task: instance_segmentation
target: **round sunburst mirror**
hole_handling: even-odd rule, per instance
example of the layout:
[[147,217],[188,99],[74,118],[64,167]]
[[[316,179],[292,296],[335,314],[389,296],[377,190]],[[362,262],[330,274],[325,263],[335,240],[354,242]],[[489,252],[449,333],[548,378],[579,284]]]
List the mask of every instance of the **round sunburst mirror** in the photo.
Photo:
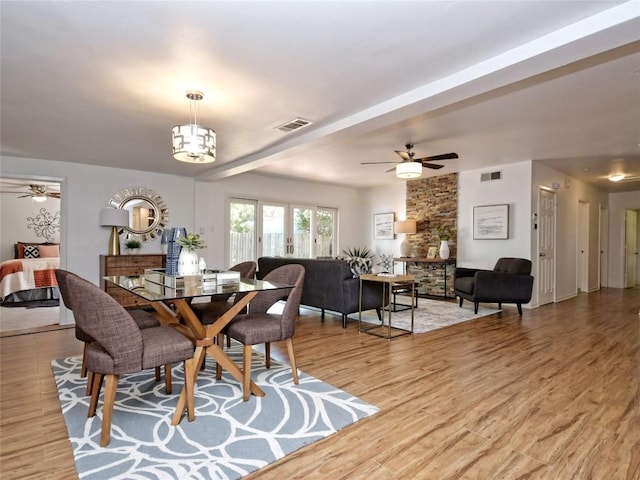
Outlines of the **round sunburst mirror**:
[[161,237],[163,230],[167,227],[169,214],[168,209],[163,199],[154,191],[145,187],[127,187],[114,194],[108,203],[110,207],[126,210],[129,212],[129,227],[123,227],[119,230],[119,234],[126,240],[135,239],[145,242]]

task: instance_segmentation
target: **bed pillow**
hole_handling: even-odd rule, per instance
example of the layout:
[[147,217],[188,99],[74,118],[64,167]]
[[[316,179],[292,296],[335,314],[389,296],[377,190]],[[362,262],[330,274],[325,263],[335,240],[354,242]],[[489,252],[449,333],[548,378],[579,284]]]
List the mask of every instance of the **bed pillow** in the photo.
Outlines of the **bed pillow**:
[[59,245],[42,245],[38,246],[39,253],[39,257],[41,258],[58,257],[60,256]]
[[35,245],[24,245],[23,250],[23,258],[30,259],[39,258],[40,256],[39,247]]
[[[52,246],[59,246],[59,243],[49,242],[22,242],[18,241],[14,246],[14,254],[15,254],[14,258],[18,259],[25,258],[24,251],[25,246],[39,246],[43,245]],[[60,255],[55,255],[58,256]]]

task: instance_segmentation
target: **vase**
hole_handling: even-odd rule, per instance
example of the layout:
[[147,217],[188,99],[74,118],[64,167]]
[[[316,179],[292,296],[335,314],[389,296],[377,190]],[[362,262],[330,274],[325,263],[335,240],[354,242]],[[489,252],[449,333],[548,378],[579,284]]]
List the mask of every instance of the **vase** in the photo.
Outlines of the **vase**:
[[182,248],[179,255],[178,262],[178,275],[184,276],[185,275],[195,275],[199,274],[199,259],[198,255],[195,251]]
[[447,240],[441,240],[440,248],[439,250],[440,258],[444,260],[448,259],[450,254],[450,252]]

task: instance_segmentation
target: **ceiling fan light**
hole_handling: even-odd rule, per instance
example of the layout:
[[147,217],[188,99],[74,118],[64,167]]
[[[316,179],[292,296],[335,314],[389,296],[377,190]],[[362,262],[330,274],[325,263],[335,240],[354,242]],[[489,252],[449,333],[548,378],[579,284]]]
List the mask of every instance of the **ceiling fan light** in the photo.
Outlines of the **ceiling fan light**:
[[35,195],[31,197],[33,198],[32,199],[37,202],[43,202],[47,200],[47,196],[43,195]]
[[396,165],[396,177],[402,179],[410,179],[419,178],[422,174],[422,167],[421,163],[411,161],[407,162],[403,162]]
[[626,175],[622,174],[615,174],[613,175],[609,175],[608,179],[612,182],[618,182],[624,179]]

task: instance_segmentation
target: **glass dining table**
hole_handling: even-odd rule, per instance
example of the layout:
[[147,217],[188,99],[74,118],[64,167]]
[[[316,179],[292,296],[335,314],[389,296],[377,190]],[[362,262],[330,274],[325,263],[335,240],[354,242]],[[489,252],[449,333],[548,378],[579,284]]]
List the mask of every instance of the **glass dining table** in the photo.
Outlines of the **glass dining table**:
[[[147,300],[159,315],[161,323],[177,330],[191,340],[195,346],[193,361],[185,362],[185,375],[192,375],[195,383],[207,354],[228,372],[242,383],[242,371],[214,340],[230,321],[249,304],[254,297],[261,291],[293,288],[294,286],[259,280],[242,279],[238,282],[224,285],[204,286],[200,276],[185,276],[177,288],[166,286],[174,284],[175,277],[164,279],[164,274],[155,270],[152,282],[145,275],[109,276],[103,278],[119,287]],[[190,306],[194,298],[230,293],[241,294],[232,307],[210,325],[203,325]],[[194,408],[194,392],[188,392],[183,387],[172,421],[172,425],[178,425],[187,408],[189,421],[193,421],[195,417]],[[265,396],[264,391],[251,380],[250,389],[251,393],[257,396]]]

